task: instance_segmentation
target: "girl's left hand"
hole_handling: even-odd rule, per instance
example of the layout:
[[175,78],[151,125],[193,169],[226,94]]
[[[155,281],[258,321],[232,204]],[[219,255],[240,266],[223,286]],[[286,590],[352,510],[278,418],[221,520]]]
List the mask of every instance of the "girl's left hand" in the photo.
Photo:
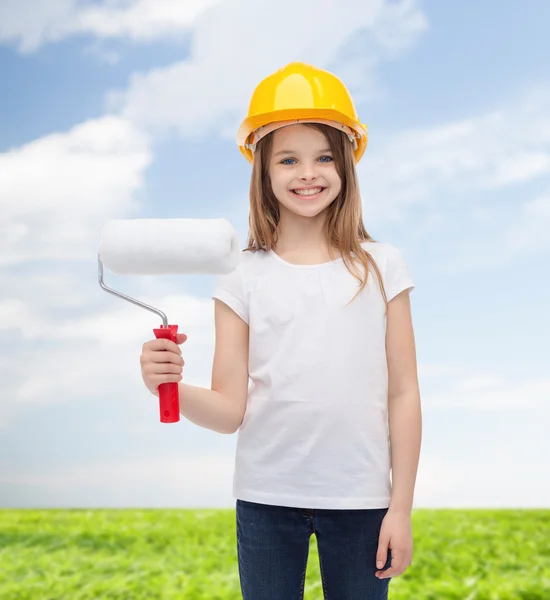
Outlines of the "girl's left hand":
[[[410,514],[393,510],[389,509],[382,522],[376,559],[377,567],[376,576],[382,579],[398,576],[404,572],[412,562],[413,543],[411,519]],[[391,548],[391,567],[384,571],[380,569],[385,565],[387,558],[388,547]]]

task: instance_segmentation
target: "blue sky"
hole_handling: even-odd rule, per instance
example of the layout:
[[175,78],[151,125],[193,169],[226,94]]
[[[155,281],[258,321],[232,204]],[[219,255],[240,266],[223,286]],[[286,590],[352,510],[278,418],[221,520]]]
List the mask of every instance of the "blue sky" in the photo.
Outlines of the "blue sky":
[[[366,228],[375,238],[398,246],[409,263],[417,286],[412,296],[424,417],[424,436],[415,506],[549,506],[550,446],[547,436],[550,394],[550,290],[548,262],[550,255],[550,42],[545,30],[550,8],[544,1],[529,3],[529,10],[512,2],[474,3],[342,1],[335,5],[302,0],[281,3],[216,1],[187,3],[134,0],[113,3],[60,0],[44,3],[27,1],[0,7],[0,350],[0,506],[232,506],[231,483],[236,436],[222,436],[185,421],[170,426],[159,424],[157,400],[144,389],[139,371],[141,344],[151,338],[156,318],[102,291],[97,284],[97,250],[101,225],[110,218],[159,217],[228,218],[246,243],[249,166],[237,149],[233,139],[255,83],[292,59],[311,62],[341,75],[353,94],[362,120],[369,125],[369,146],[359,168]],[[209,386],[213,351],[212,277],[121,278],[106,274],[107,283],[163,309],[190,337],[184,348],[186,382]]]

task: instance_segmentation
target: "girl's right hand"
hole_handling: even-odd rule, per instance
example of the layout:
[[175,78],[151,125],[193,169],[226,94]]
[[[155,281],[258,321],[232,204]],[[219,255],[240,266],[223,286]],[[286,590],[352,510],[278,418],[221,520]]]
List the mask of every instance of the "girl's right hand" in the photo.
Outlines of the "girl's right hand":
[[167,339],[154,339],[147,342],[143,345],[142,352],[140,359],[142,377],[146,387],[155,396],[159,397],[158,387],[160,384],[168,382],[180,382],[182,379],[182,369],[185,362],[181,355],[182,353],[179,346],[187,340],[187,335],[183,333],[177,333],[177,344]]

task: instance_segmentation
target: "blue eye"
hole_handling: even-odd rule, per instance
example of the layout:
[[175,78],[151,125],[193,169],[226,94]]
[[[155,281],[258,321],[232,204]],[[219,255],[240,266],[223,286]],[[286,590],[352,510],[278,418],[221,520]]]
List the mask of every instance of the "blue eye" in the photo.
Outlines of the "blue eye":
[[[323,155],[318,159],[322,162],[329,162],[333,161],[333,158],[327,155]],[[287,161],[295,161],[295,159],[291,158],[286,158],[288,159],[283,159],[280,164],[286,165],[290,165],[291,163]],[[323,160],[323,159],[327,159],[328,160]]]

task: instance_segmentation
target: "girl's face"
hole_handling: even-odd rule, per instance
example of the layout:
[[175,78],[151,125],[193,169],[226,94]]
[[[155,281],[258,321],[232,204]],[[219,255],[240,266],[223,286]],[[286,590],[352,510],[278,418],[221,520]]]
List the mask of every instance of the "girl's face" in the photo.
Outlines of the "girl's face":
[[335,200],[341,189],[341,180],[337,172],[328,140],[319,130],[299,124],[284,127],[273,132],[273,143],[269,166],[269,171],[273,192],[280,204],[281,213],[286,209],[295,214],[306,217],[314,217],[321,213]]

